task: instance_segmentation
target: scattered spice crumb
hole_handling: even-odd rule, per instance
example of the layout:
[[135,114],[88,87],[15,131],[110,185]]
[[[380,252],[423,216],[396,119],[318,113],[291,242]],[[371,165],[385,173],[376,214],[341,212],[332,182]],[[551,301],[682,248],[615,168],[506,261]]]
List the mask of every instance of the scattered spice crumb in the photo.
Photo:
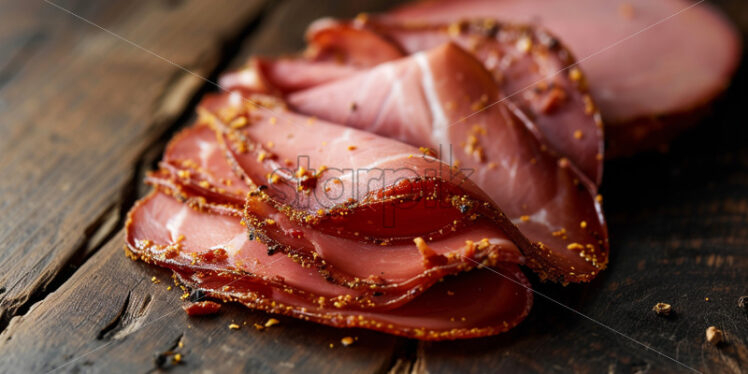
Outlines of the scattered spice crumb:
[[578,81],[582,79],[582,74],[580,70],[576,68],[572,68],[569,72],[569,77],[574,81]]
[[151,279],[151,282],[155,284],[161,283],[160,282],[160,280],[155,276],[154,275]]
[[587,222],[585,221],[581,221],[580,224],[580,228],[584,229],[585,228],[587,227]]
[[262,325],[258,323],[254,323],[253,326],[259,331],[264,330],[265,327]]
[[172,286],[167,286],[167,291],[171,291],[172,290]]
[[329,348],[333,348],[334,347],[333,343],[330,343],[329,346]]
[[352,337],[348,336],[345,337],[341,339],[341,344],[345,347],[349,346],[354,343],[354,339]]
[[237,330],[240,329],[240,325],[239,325],[235,323],[231,323],[233,324],[229,324],[228,328],[233,330]]
[[280,321],[274,318],[270,318],[264,325],[264,327],[268,328],[274,326],[274,325],[278,325],[280,322]]
[[748,296],[742,296],[738,298],[738,307],[748,312]]
[[573,134],[574,138],[577,139],[582,139],[583,137],[583,132],[580,130],[575,130]]
[[356,150],[358,148],[354,145],[351,145],[346,148],[350,151]]
[[670,304],[659,302],[652,309],[657,315],[662,316],[666,316],[670,315],[672,311],[672,307]]
[[709,302],[711,299],[709,297],[705,297],[704,301],[705,299],[705,302]]
[[527,215],[523,215],[520,217],[521,221],[525,222],[529,221],[530,217]]
[[719,343],[723,341],[724,335],[722,331],[714,326],[711,326],[707,328],[706,333],[706,338],[708,342],[714,345],[718,345]]
[[528,37],[523,37],[517,41],[516,46],[519,50],[526,53],[530,51],[531,50],[533,45],[532,40]]
[[236,118],[229,123],[230,128],[238,129],[243,127],[247,125],[247,118],[242,116]]
[[[174,365],[180,364],[183,359],[183,354],[179,353],[170,350],[168,351],[160,352],[155,356],[154,362],[157,368],[165,368],[167,363],[167,359],[171,358],[171,363]],[[179,348],[183,348],[183,345],[180,341]]]

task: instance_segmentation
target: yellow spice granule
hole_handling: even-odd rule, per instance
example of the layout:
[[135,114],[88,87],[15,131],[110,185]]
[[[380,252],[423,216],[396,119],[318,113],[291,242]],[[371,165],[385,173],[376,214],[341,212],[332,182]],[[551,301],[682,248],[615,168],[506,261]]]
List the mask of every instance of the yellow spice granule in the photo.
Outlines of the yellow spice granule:
[[268,328],[274,326],[274,325],[278,325],[280,322],[280,321],[274,318],[270,318],[264,325],[264,327]]
[[354,339],[352,337],[348,336],[345,337],[341,339],[341,344],[344,346],[348,346],[354,343]]

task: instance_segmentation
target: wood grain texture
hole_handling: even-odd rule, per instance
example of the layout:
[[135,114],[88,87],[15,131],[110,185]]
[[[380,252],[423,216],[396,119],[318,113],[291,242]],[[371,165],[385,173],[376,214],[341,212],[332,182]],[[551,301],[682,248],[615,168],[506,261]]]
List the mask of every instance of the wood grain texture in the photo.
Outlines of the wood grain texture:
[[[0,336],[0,372],[156,372],[156,354],[171,350],[184,354],[182,363],[174,365],[167,359],[162,370],[197,372],[342,372],[383,373],[514,372],[518,373],[579,372],[584,373],[683,372],[687,369],[539,296],[529,318],[513,331],[497,337],[456,342],[422,343],[361,330],[342,330],[280,317],[281,325],[259,332],[250,326],[270,316],[227,304],[218,316],[189,319],[181,309],[181,290],[166,291],[171,282],[166,271],[127,259],[122,252],[123,238],[117,233],[122,207],[117,203],[125,186],[135,177],[135,190],[143,191],[136,166],[159,158],[160,148],[152,144],[186,108],[189,97],[204,84],[185,78],[164,62],[118,44],[57,13],[30,5],[2,4],[0,14],[17,13],[7,24],[0,23],[0,112],[10,126],[0,126],[0,172],[13,172],[15,180],[0,179],[0,209],[16,218],[0,222],[3,258],[0,262],[0,284],[10,296],[2,305],[18,306],[57,275],[74,257],[96,252],[56,290],[13,321]],[[748,95],[748,70],[744,64],[731,90],[702,125],[677,140],[668,152],[607,163],[603,191],[611,233],[611,265],[593,284],[564,287],[532,281],[540,292],[698,370],[719,373],[748,372],[748,314],[737,307],[737,298],[748,293],[748,138],[743,112]],[[232,24],[218,24],[216,10],[174,1],[151,5],[81,5],[87,15],[149,43],[149,48],[163,49],[189,67],[208,73],[218,52],[202,45],[219,42],[242,27],[239,15]],[[275,4],[229,65],[240,66],[249,55],[291,53],[303,47],[303,31],[311,20],[328,15],[347,17],[360,12],[386,9],[393,1],[317,1],[291,0]],[[182,16],[200,20],[201,27],[177,36],[188,20],[153,20],[175,10],[163,5],[196,7]],[[743,0],[718,1],[747,33],[748,6]],[[715,348],[705,342],[704,331],[713,324],[728,333],[727,343]],[[669,318],[656,317],[651,309],[656,302],[672,303],[676,314]],[[342,348],[339,343],[343,336],[360,337],[352,347]],[[249,324],[238,330],[227,329],[232,322]],[[50,19],[42,29],[36,11]],[[56,37],[64,40],[61,46],[45,46]],[[168,47],[165,37],[183,40]],[[87,69],[99,73],[82,81]],[[40,201],[20,201],[23,193]],[[98,57],[108,68],[92,64]],[[108,95],[116,83],[123,88]],[[148,19],[132,20],[132,14]]]
[[[0,330],[15,313],[27,306],[73,264],[85,257],[87,250],[101,244],[90,240],[108,217],[117,216],[123,187],[129,183],[138,157],[179,115],[204,82],[184,71],[42,1],[10,1],[0,2],[0,114],[3,124],[0,128],[0,206],[4,216],[0,227]],[[259,13],[263,0],[204,2],[197,1],[85,2],[61,1],[57,4],[205,77],[217,66],[223,46]]]

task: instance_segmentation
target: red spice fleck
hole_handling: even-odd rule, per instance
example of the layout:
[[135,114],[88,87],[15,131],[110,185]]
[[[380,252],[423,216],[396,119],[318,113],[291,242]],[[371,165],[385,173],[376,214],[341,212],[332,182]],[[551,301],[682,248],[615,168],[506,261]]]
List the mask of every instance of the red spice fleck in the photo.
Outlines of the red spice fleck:
[[292,230],[289,230],[289,233],[293,238],[300,239],[304,237],[303,231],[294,229],[290,229]]
[[222,248],[218,248],[213,250],[201,253],[197,255],[197,260],[198,258],[201,262],[208,263],[218,263],[226,261],[228,259],[228,255],[226,251]]
[[565,92],[561,88],[555,87],[549,91],[549,92],[542,100],[540,106],[540,110],[544,113],[550,113],[560,106],[561,103],[565,100],[567,96]]
[[203,301],[199,302],[195,302],[183,307],[186,313],[190,316],[200,316],[216,314],[221,308],[221,304],[211,301]]

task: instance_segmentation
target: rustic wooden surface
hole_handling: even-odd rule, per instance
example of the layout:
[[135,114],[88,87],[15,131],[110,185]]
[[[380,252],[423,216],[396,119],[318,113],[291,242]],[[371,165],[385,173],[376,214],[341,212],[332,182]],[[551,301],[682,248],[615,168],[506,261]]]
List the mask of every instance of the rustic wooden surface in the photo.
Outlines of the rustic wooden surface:
[[[422,343],[361,330],[346,331],[280,317],[281,325],[259,332],[250,326],[269,317],[231,304],[215,317],[194,319],[181,312],[181,289],[166,290],[171,283],[168,272],[126,259],[122,252],[121,218],[136,197],[143,193],[142,173],[158,159],[165,139],[190,119],[196,97],[213,86],[44,2],[0,1],[0,176],[0,331],[0,372],[149,372],[161,370],[216,372],[488,372],[673,372],[687,369],[539,296],[528,320],[507,334],[491,338],[448,343]],[[636,340],[703,372],[748,372],[748,314],[737,307],[737,297],[748,294],[748,136],[742,111],[748,98],[748,70],[744,65],[729,93],[715,107],[715,114],[676,141],[668,152],[607,163],[603,190],[613,249],[610,268],[590,285],[563,287],[535,282],[539,291]],[[393,1],[173,1],[147,2],[58,2],[63,6],[203,76],[214,79],[217,72],[242,63],[251,53],[274,54],[293,52],[303,45],[302,33],[309,21],[325,15],[351,16],[362,10],[375,11],[389,7]],[[741,0],[718,1],[741,26],[744,36],[748,30],[748,6]],[[728,343],[716,348],[704,342],[704,330],[714,324],[728,333]],[[677,312],[672,318],[657,318],[649,309],[660,300],[672,304]],[[172,350],[182,353],[183,361],[175,366],[167,359],[159,369],[157,354]],[[360,338],[352,347],[342,348],[338,341],[348,335]],[[232,322],[249,324],[238,330],[227,329]]]

